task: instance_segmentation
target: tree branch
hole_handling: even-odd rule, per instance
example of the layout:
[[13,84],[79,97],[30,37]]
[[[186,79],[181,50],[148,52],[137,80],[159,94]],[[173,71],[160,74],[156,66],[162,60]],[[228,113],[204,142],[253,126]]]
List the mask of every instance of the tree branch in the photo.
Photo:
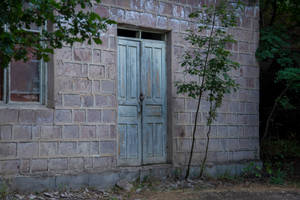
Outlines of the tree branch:
[[271,19],[270,23],[270,27],[271,26],[274,24],[277,12],[277,0],[273,0],[273,5],[272,3],[273,10]]
[[276,99],[274,103],[270,113],[267,119],[265,128],[262,139],[260,140],[263,141],[264,141],[268,134],[269,126],[272,119],[275,111],[278,105],[278,103],[283,96],[288,90],[290,86],[290,83],[280,94]]

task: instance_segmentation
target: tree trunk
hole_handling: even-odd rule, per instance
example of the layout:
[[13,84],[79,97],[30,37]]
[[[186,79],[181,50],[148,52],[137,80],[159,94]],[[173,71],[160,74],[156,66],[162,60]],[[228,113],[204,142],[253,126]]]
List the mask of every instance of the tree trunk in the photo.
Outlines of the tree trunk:
[[204,171],[207,158],[208,152],[208,150],[210,139],[211,126],[212,120],[213,119],[212,116],[213,104],[211,100],[210,102],[210,106],[208,120],[208,124],[207,122],[208,127],[209,127],[206,135],[207,139],[205,151],[204,157],[202,161],[201,166],[199,177],[201,178],[203,175]]
[[[197,125],[198,114],[199,112],[201,101],[202,95],[202,91],[203,93],[202,89],[201,89],[198,100],[197,108],[195,116],[193,131],[192,138],[192,145],[191,147],[189,159],[188,166],[185,178],[186,180],[189,177],[190,169],[193,153],[195,140],[195,136]],[[202,82],[202,87],[203,85],[203,80]]]

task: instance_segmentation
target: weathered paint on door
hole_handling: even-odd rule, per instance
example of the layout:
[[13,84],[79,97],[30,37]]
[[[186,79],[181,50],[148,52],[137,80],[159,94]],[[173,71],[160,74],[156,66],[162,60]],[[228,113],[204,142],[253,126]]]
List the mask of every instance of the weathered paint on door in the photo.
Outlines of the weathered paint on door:
[[165,146],[166,142],[166,80],[165,73],[166,75],[165,58],[165,46],[164,42],[160,41],[142,41],[141,85],[141,90],[145,97],[143,103],[142,122],[143,158],[143,164],[158,163],[165,162],[166,160]]
[[140,41],[130,41],[119,39],[118,46],[118,131],[119,147],[118,152],[119,156],[118,163],[120,165],[141,165],[141,155],[140,153],[142,149],[140,141],[141,141],[141,117],[139,101],[140,81]]
[[119,135],[118,164],[125,166],[132,166],[136,165],[166,162],[166,86],[165,47],[164,41],[140,40],[119,38],[118,43],[118,131]]

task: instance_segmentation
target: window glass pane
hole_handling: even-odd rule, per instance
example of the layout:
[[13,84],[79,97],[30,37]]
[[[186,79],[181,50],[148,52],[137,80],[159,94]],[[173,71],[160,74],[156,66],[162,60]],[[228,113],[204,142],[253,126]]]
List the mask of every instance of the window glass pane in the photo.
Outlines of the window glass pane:
[[128,37],[138,38],[137,37],[138,32],[136,31],[122,29],[118,29],[117,31],[117,35],[119,36]]
[[10,72],[10,76],[11,80],[10,97],[11,101],[23,101],[28,102],[39,101],[40,95],[40,72],[39,74],[40,66],[40,61],[33,58],[25,63],[22,61],[14,61],[11,63]]
[[163,40],[163,34],[157,33],[146,32],[142,32],[142,34],[141,38],[144,39],[161,40]]
[[4,68],[0,66],[0,101],[3,101],[3,97],[4,85]]

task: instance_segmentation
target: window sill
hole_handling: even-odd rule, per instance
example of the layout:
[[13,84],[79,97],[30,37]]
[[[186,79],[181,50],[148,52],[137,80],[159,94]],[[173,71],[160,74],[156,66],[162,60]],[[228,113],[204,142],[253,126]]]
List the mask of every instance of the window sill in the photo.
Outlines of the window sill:
[[47,106],[48,105],[41,104],[37,102],[38,103],[30,103],[32,102],[28,103],[23,102],[17,103],[14,102],[10,103],[6,103],[0,102],[0,109],[41,109],[50,110],[52,109]]

